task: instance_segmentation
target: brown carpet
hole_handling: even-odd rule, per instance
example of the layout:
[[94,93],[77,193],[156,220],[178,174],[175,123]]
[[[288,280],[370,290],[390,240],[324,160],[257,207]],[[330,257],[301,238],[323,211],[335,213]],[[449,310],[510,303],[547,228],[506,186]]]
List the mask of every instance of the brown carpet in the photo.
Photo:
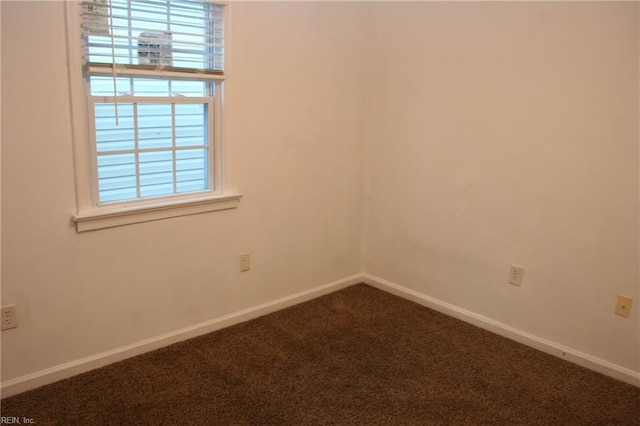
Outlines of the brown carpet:
[[26,416],[34,419],[37,425],[174,425],[279,424],[302,425],[330,424],[389,425],[459,424],[486,425],[635,425],[640,424],[640,389],[598,374],[365,285],[361,284],[272,314],[2,400],[2,416]]

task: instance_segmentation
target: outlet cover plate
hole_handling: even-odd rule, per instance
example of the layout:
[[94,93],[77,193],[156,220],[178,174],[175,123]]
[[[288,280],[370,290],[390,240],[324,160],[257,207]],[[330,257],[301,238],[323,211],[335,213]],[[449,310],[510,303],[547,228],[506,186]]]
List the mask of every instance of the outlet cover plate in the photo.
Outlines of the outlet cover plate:
[[244,253],[240,253],[240,259],[239,266],[240,272],[250,271],[250,253],[248,252],[242,252]]
[[617,303],[615,309],[615,314],[625,317],[629,316],[632,303],[632,298],[627,296],[622,295],[618,294]]
[[0,330],[5,330],[15,328],[18,326],[16,312],[16,305],[7,305],[0,308],[0,326],[1,324]]
[[508,281],[509,283],[517,286],[521,286],[522,284],[523,277],[524,271],[523,267],[518,265],[512,264],[511,267],[509,275],[509,279]]

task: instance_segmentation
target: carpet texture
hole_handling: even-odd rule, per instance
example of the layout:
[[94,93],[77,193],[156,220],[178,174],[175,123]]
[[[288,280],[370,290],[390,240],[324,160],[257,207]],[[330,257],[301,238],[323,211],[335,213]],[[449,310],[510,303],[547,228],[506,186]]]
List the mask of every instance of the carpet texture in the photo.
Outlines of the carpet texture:
[[363,284],[359,284],[293,307],[2,400],[2,416],[27,416],[40,425],[187,425],[266,424],[311,425],[323,424],[444,425],[640,425],[640,389],[601,375]]

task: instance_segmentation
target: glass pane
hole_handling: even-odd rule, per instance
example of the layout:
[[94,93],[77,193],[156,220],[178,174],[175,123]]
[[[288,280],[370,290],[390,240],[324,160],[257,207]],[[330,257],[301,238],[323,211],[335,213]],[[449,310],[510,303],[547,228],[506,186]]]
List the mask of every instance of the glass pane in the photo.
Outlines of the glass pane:
[[[114,81],[112,77],[92,76],[90,80],[91,95],[96,96],[113,96],[114,92]],[[124,95],[131,94],[132,91],[131,86],[131,78],[116,78],[116,93],[121,96]]]
[[137,198],[137,195],[135,187],[131,188],[100,191],[99,200],[101,203],[119,201],[124,201],[133,199]]
[[188,150],[179,150],[176,154],[176,174],[177,188],[178,192],[184,192],[208,189],[208,150],[204,149],[192,149]]
[[97,159],[98,172],[99,202],[104,202],[135,198],[137,194],[136,191],[136,179],[135,154],[118,154],[116,155],[99,155]]
[[140,172],[141,176],[147,174],[161,173],[168,172],[172,172],[173,168],[173,155],[172,151],[160,151],[154,152],[140,153],[139,159],[140,163]]
[[116,106],[112,103],[105,103],[103,104],[95,104],[95,119],[96,141],[96,148],[97,152],[102,152],[128,150],[134,149],[135,145],[134,139],[133,104],[118,104],[117,108],[118,116],[118,123],[116,126]]
[[197,180],[193,180],[181,182],[177,182],[177,189],[179,193],[202,191],[208,189],[204,181],[195,179]]
[[159,151],[161,152],[140,153],[140,193],[142,197],[165,195],[173,193],[173,151]]
[[188,81],[172,80],[170,84],[171,84],[171,94],[175,96],[207,96],[206,89],[206,84],[201,81]]
[[136,96],[169,96],[169,80],[156,79],[146,78],[133,78],[133,84],[134,88],[133,91]]
[[207,145],[208,141],[207,139],[206,112],[206,104],[175,104],[175,119],[176,127],[175,131],[176,137],[176,146],[179,147]]
[[172,146],[172,139],[173,135],[172,126],[172,109],[171,104],[148,104],[138,104],[138,144],[139,149],[167,148]]
[[[139,78],[117,77],[116,90],[118,96],[132,95],[139,96],[195,96],[200,97],[213,95],[213,91],[209,94],[209,86],[213,86],[216,83],[209,83],[199,80],[170,80],[158,78]],[[114,96],[114,91],[113,78],[110,76],[90,76],[90,87],[91,95],[96,96]]]

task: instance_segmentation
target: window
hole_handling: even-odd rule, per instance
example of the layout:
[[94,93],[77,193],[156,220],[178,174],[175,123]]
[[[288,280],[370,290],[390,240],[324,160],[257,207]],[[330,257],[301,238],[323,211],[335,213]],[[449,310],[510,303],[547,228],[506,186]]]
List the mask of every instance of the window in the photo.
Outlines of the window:
[[78,47],[83,58],[81,65],[83,87],[82,105],[86,107],[86,127],[76,131],[76,158],[79,210],[74,218],[79,231],[234,207],[240,197],[223,192],[221,116],[224,75],[224,6],[203,0],[86,0],[73,9],[81,21]]

